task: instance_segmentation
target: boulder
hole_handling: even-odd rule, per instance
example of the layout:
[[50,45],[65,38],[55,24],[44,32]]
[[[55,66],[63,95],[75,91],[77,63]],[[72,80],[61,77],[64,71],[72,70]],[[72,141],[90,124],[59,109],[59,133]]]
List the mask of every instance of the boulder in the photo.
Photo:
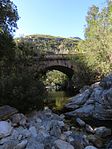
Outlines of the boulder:
[[17,113],[19,114],[13,114],[15,115],[11,116],[11,120],[14,125],[15,126],[20,125],[21,126],[25,126],[27,123],[27,119],[25,115],[21,113]]
[[0,121],[0,138],[6,137],[10,135],[11,135],[11,133],[13,129],[13,126],[12,128],[11,123],[9,123],[6,121]]
[[90,142],[94,145],[99,148],[103,148],[103,142],[102,138],[98,137],[100,136],[92,135],[88,135],[88,138],[89,142]]
[[37,131],[35,127],[36,126],[33,126],[29,128],[30,134],[31,132],[32,137],[37,137]]
[[80,125],[78,126],[84,127],[86,124],[84,121],[79,118],[76,118],[76,122]]
[[86,131],[90,133],[94,133],[95,131],[94,130],[90,125],[86,124]]
[[23,141],[16,145],[15,149],[25,149],[26,146],[28,142],[27,140],[23,140]]
[[15,108],[11,107],[7,105],[3,105],[5,106],[1,106],[0,109],[0,120],[5,120],[9,118],[11,117],[9,116],[11,116],[18,112],[19,111]]
[[74,147],[69,143],[59,139],[54,142],[54,143],[57,149],[74,149]]
[[97,84],[90,86],[90,88],[72,98],[64,107],[70,111],[65,114],[66,116],[79,117],[83,119],[89,119],[93,120],[94,117],[94,119],[103,120],[112,120],[112,74],[109,75],[103,79]]
[[75,140],[70,143],[74,146],[75,149],[84,149],[84,147],[88,145],[88,142],[86,138],[84,138],[86,137],[81,134],[78,134],[72,133],[70,136]]
[[91,93],[92,92],[88,89],[86,90],[82,93],[75,96],[70,99],[69,104],[68,102],[65,106],[66,109],[76,109],[85,103],[88,99]]
[[112,86],[112,74],[109,74],[109,75],[103,78],[100,82],[100,86],[101,86],[105,89],[111,88]]
[[15,140],[10,140],[8,141],[4,143],[6,144],[0,145],[0,149],[15,149],[16,145],[17,145],[17,141]]
[[111,135],[111,129],[107,128],[103,126],[101,127],[95,128],[94,130],[96,135],[103,138],[107,137]]

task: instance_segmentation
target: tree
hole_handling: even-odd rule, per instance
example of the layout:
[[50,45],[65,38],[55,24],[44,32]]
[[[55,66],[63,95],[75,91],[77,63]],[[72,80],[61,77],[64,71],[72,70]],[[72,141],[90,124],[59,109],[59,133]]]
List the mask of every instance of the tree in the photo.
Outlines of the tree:
[[95,33],[95,31],[97,28],[97,21],[99,10],[99,8],[94,5],[93,5],[88,12],[88,14],[86,18],[87,24],[85,31],[85,36],[88,40],[88,38],[93,38]]
[[12,1],[8,0],[0,0],[0,78],[2,73],[3,75],[6,71],[8,72],[10,64],[10,61],[11,63],[13,59],[14,61],[15,53],[15,44],[13,40],[13,33],[17,27],[17,23],[16,23],[19,18],[17,10],[17,8],[13,3]]
[[99,79],[104,75],[112,71],[112,51],[111,53],[112,46],[112,42],[111,44],[112,38],[112,2],[109,2],[108,5],[101,9],[100,9],[96,6],[92,6],[89,10],[86,18],[87,24],[85,30],[85,40],[80,42],[78,46],[81,52],[82,51],[86,53],[85,60],[88,66],[94,71],[96,71]]
[[16,28],[17,30],[17,23],[16,23],[19,18],[17,10],[17,8],[12,1],[8,0],[0,0],[0,29],[3,34],[4,32],[10,34],[12,34],[15,30]]

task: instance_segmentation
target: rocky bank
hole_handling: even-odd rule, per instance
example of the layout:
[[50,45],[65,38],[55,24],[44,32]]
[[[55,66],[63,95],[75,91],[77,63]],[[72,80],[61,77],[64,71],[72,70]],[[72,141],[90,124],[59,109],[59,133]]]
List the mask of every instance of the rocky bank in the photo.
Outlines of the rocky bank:
[[[4,120],[1,119],[0,124],[0,149],[94,149],[107,147],[107,143],[108,137],[111,137],[111,129],[104,127],[93,128],[82,120],[80,118],[74,119],[74,123],[70,123],[70,121],[65,120],[65,116],[63,114],[59,115],[56,114],[52,112],[49,108],[46,108],[42,111],[35,111],[30,114],[26,116],[21,113],[17,113],[17,110],[15,114],[14,113],[14,112],[10,115]],[[76,122],[77,126],[73,126]]]
[[71,112],[67,112],[66,115],[72,116],[75,117],[79,117],[83,119],[94,119],[94,118],[98,120],[112,120],[112,74],[109,75],[101,80],[101,81],[94,84],[89,87],[87,86],[80,90],[80,94],[79,94],[72,98],[71,99],[69,103],[65,105],[65,108]]

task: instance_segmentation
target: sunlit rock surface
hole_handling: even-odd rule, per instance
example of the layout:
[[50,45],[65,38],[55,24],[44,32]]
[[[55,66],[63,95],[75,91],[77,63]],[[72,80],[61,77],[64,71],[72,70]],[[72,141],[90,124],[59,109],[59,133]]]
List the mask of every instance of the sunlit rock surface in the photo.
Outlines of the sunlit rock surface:
[[[84,121],[79,118],[75,119],[73,124],[66,121],[64,115],[58,115],[52,112],[49,108],[46,108],[42,111],[35,111],[26,116],[20,113],[12,115],[8,119],[4,121],[0,121],[0,149],[83,149],[86,147],[91,149],[92,147],[93,149],[96,147],[100,148],[104,147],[105,142],[103,140],[107,140],[107,137],[111,137],[111,129],[107,128],[103,126],[101,127],[93,128]],[[78,125],[80,125],[78,127],[74,127],[75,120]],[[111,142],[110,144],[107,146],[111,146]]]
[[68,108],[70,112],[67,112],[66,115],[74,117],[78,117],[77,116],[84,119],[90,119],[94,118],[100,120],[112,120],[112,74],[109,75],[103,79],[97,84],[95,84],[91,86],[90,87],[79,94],[71,98],[70,102],[65,105],[65,107],[67,110]]

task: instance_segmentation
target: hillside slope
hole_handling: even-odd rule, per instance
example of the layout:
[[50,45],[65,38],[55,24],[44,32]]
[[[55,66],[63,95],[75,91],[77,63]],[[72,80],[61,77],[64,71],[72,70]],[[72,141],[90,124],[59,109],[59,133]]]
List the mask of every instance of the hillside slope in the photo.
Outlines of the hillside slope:
[[65,54],[72,53],[76,52],[77,48],[77,43],[78,45],[79,40],[81,40],[81,39],[77,37],[75,38],[76,37],[72,38],[68,38],[58,37],[47,35],[40,35],[36,34],[38,35],[29,35],[21,38],[17,38],[16,41],[22,40],[21,39],[30,43],[30,42],[34,44],[36,46],[37,50],[39,49],[41,51],[45,53],[54,54]]

